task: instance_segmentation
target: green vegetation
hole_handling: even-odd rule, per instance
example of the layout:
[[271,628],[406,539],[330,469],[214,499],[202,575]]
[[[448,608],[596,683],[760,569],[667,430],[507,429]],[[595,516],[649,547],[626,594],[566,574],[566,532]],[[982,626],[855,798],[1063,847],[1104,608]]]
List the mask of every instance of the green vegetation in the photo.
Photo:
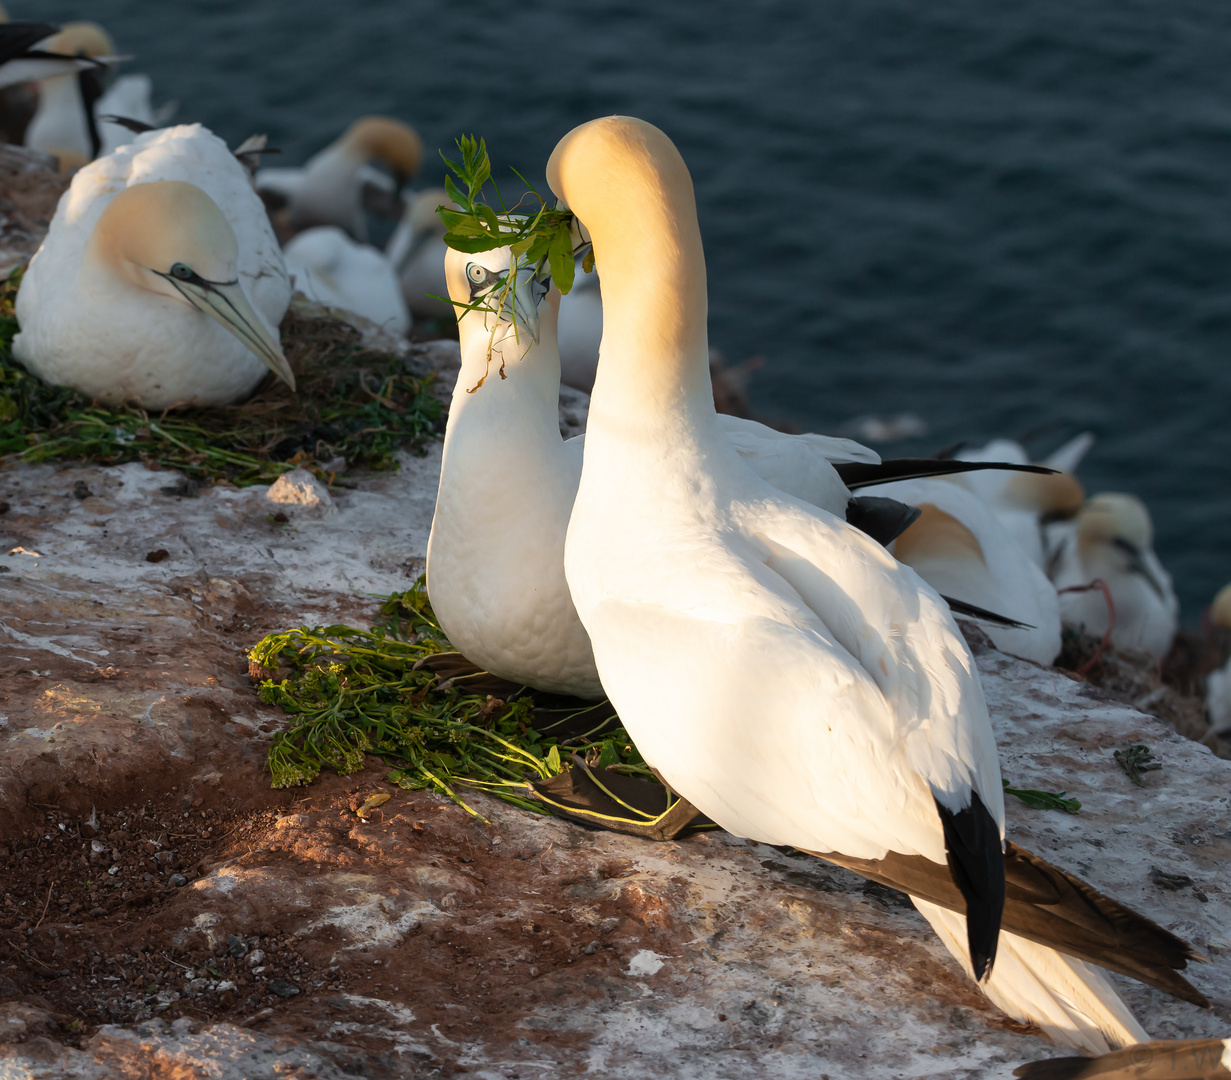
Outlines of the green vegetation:
[[265,704],[280,706],[291,718],[288,729],[276,735],[267,759],[275,788],[309,783],[326,767],[345,775],[363,768],[366,754],[378,755],[392,770],[386,779],[407,789],[431,789],[446,795],[475,814],[456,792],[460,784],[482,789],[527,809],[545,813],[544,807],[526,797],[527,781],[556,776],[568,755],[578,755],[597,768],[613,766],[632,775],[652,776],[622,728],[612,728],[588,704],[517,689],[504,698],[465,689],[466,678],[444,678],[419,662],[452,649],[428,604],[423,577],[410,591],[388,597],[380,606],[381,618],[369,631],[339,625],[269,634],[249,652],[250,670]]
[[1081,808],[1081,803],[1075,798],[1067,797],[1067,793],[1063,791],[1057,794],[1031,789],[1016,789],[1011,787],[1007,781],[1002,780],[1002,784],[1005,794],[1014,796],[1032,809],[1053,809],[1062,811],[1069,814],[1077,814]]
[[1128,777],[1137,787],[1145,787],[1142,773],[1149,771],[1156,771],[1162,769],[1162,763],[1155,758],[1150,748],[1144,744],[1132,744],[1126,748],[1114,750],[1114,758]]
[[442,409],[428,391],[430,379],[407,374],[402,360],[364,348],[358,331],[334,319],[290,311],[282,327],[284,350],[300,385],[297,394],[271,376],[244,404],[214,408],[179,408],[155,415],[135,406],[100,406],[68,388],[49,386],[13,361],[11,343],[18,329],[13,307],[22,271],[17,271],[0,286],[0,459],[14,458],[31,463],[66,460],[105,464],[143,461],[152,468],[176,469],[194,481],[240,485],[268,483],[290,468],[305,467],[332,481],[326,466],[341,456],[352,466],[380,470],[396,467],[395,451],[416,446],[433,433]]

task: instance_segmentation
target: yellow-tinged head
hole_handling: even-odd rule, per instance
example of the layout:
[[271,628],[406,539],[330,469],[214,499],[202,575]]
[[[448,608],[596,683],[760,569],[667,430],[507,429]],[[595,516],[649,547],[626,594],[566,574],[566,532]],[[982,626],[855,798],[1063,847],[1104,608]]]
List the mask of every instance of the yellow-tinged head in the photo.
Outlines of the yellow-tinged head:
[[1231,583],[1221,589],[1216,596],[1210,608],[1210,620],[1213,625],[1225,629],[1231,629]]
[[437,232],[444,233],[445,227],[436,211],[442,205],[451,208],[456,208],[443,188],[430,188],[417,193],[409,213],[409,223],[412,233],[417,236],[424,233]]
[[1089,498],[1078,515],[1078,531],[1081,538],[1090,541],[1114,543],[1118,540],[1125,542],[1140,550],[1149,549],[1152,545],[1152,522],[1148,511],[1140,499],[1131,494],[1113,493],[1103,493]]
[[69,22],[48,42],[47,51],[69,56],[103,57],[115,55],[116,51],[114,43],[106,31],[95,22]]
[[86,249],[86,260],[133,286],[187,303],[222,324],[293,389],[296,382],[277,340],[267,331],[238,282],[238,240],[220,207],[200,188],[182,181],[155,181],[126,187],[111,200],[96,224]]
[[415,130],[401,121],[386,116],[372,115],[355,120],[342,137],[341,144],[364,160],[381,160],[403,178],[413,177],[421,166],[423,155],[423,141]]
[[1057,520],[1072,518],[1082,509],[1085,502],[1085,492],[1079,480],[1071,473],[1038,474],[1032,473],[1013,473],[1005,483],[1004,493],[1005,500],[1016,507],[1034,512],[1044,519]]

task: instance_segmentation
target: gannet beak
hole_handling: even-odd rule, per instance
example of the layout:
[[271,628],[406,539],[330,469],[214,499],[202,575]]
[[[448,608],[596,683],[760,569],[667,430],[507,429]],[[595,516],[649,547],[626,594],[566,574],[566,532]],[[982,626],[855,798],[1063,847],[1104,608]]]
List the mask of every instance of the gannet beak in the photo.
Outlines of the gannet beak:
[[175,285],[178,290],[194,307],[218,321],[248,347],[263,363],[292,389],[296,389],[295,377],[277,341],[265,328],[260,318],[252,308],[238,281],[226,282],[211,282],[195,274],[188,280],[168,274],[160,274]]
[[505,291],[499,318],[514,324],[515,329],[519,323],[531,337],[535,344],[539,344],[540,323],[538,307],[549,288],[549,282],[540,281],[531,266],[519,265],[510,272],[513,280]]

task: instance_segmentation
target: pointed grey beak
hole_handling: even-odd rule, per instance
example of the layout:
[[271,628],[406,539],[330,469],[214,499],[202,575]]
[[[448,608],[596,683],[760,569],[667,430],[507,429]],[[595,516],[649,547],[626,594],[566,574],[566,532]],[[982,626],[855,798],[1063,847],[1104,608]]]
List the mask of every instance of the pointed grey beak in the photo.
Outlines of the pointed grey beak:
[[187,280],[168,274],[159,274],[175,285],[179,292],[196,308],[217,321],[242,342],[273,372],[292,389],[296,389],[295,377],[282,351],[279,343],[265,328],[260,318],[251,306],[238,281],[226,282],[210,282],[195,274]]
[[1164,586],[1157,579],[1145,560],[1141,550],[1133,543],[1125,539],[1118,537],[1113,540],[1113,545],[1126,555],[1130,572],[1138,574],[1144,578],[1152,590],[1161,600],[1166,601]]
[[549,283],[538,280],[531,265],[518,264],[510,273],[511,280],[505,289],[500,311],[500,318],[513,324],[516,329],[519,323],[537,345],[539,341],[540,322],[538,308],[549,287]]

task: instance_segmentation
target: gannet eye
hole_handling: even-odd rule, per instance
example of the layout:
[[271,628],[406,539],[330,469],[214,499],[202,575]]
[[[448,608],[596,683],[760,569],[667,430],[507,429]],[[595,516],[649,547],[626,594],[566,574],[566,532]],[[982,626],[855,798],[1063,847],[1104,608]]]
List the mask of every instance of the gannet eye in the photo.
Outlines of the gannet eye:
[[467,267],[467,274],[471,282],[477,285],[482,285],[488,280],[490,273],[486,268],[479,264],[471,262]]
[[172,276],[180,280],[189,280],[194,276],[192,270],[186,265],[182,263],[175,263],[172,267],[170,272]]

